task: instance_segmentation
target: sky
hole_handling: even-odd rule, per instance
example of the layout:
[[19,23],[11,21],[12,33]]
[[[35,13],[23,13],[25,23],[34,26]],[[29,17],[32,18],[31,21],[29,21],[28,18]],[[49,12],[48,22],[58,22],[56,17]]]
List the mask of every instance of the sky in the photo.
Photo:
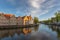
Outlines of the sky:
[[33,17],[38,17],[40,21],[41,20],[45,20],[54,16],[54,13],[58,11],[59,9],[60,11],[60,0],[0,0],[0,12],[1,12],[9,14],[15,14],[16,16],[20,16],[31,15]]

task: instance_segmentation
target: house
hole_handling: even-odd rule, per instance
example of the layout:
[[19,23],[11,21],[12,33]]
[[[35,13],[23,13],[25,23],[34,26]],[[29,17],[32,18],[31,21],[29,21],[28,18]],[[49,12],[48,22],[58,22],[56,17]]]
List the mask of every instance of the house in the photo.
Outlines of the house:
[[22,17],[23,21],[23,25],[26,25],[33,24],[33,20],[31,16],[30,14],[30,16],[26,16]]
[[27,25],[35,23],[33,22],[33,18],[32,18],[30,14],[30,16],[26,16],[20,17],[21,16],[16,17],[16,16],[12,14],[8,14],[0,13],[0,25]]
[[20,17],[16,17],[17,21],[17,25],[22,25],[23,24],[22,17],[18,16]]
[[4,15],[4,13],[0,13],[0,25],[8,25],[8,21]]
[[17,22],[16,19],[15,15],[11,14],[4,14],[4,15],[8,21],[8,24],[11,25],[16,25]]
[[29,24],[34,24],[34,21],[32,17],[30,16],[32,15],[28,16],[27,16],[29,20]]

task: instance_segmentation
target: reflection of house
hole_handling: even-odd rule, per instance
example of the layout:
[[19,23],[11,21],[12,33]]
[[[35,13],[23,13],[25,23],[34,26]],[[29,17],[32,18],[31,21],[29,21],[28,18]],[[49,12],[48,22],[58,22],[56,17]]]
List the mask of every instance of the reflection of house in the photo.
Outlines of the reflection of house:
[[23,19],[23,25],[33,24],[33,20],[31,16],[30,14],[30,16],[26,16],[22,17]]

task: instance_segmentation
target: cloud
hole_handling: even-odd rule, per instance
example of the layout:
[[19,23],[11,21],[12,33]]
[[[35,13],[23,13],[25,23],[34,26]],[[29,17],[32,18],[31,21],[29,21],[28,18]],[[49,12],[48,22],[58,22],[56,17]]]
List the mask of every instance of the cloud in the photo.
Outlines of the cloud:
[[32,7],[39,8],[40,7],[38,1],[40,0],[30,0],[30,3]]
[[32,17],[36,17],[34,16],[38,17],[45,14],[49,12],[49,10],[44,10],[44,12],[43,12],[40,10],[33,10],[35,11],[31,11],[30,15],[31,13]]
[[[28,14],[26,15],[30,15],[31,14],[34,18],[34,16],[39,17],[42,15],[49,13],[53,8],[60,5],[60,2],[57,0],[18,0],[20,1],[17,0],[19,2],[16,2],[16,0],[11,0],[6,0],[9,2],[13,5],[15,5],[14,8],[16,5],[15,11],[16,9],[16,14],[23,13]],[[18,7],[17,8],[17,6],[18,6]]]
[[[30,14],[34,17],[35,16],[39,17],[39,16],[49,13],[49,11],[52,11],[50,10],[56,6],[59,6],[56,4],[59,4],[59,2],[55,0],[29,0],[29,5],[32,7],[29,7],[33,9],[28,11],[30,11],[29,14]],[[27,14],[28,14],[28,13],[27,12]]]
[[39,8],[40,8],[41,3],[45,1],[46,0],[29,0],[31,6],[38,9]]
[[30,13],[28,14],[30,14],[34,17],[35,16],[39,17],[41,15],[45,14],[47,12],[47,10],[43,12],[46,12],[44,13],[43,13],[41,9],[42,5],[41,4],[47,0],[29,0],[30,4],[30,5],[33,10],[30,10]]

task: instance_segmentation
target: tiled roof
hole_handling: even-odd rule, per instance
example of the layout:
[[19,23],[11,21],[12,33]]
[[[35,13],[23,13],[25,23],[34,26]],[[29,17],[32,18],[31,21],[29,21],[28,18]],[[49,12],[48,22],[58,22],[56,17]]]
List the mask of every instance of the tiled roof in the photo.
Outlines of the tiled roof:
[[14,15],[11,14],[4,14],[4,16],[8,19]]
[[10,17],[14,15],[11,14],[4,14],[4,16]]

